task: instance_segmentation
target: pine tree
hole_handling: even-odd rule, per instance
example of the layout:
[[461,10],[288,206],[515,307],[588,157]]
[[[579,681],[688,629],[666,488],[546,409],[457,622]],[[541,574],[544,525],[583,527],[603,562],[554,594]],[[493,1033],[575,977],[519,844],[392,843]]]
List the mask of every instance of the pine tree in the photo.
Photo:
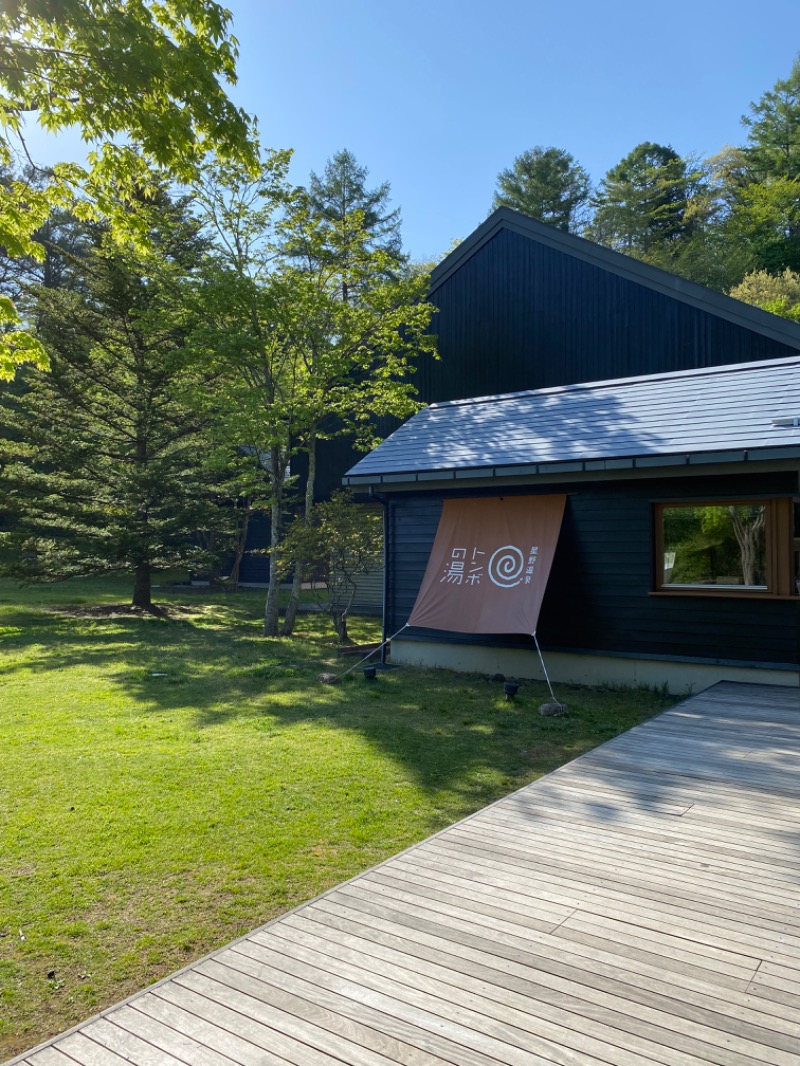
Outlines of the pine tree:
[[571,232],[579,232],[587,220],[591,188],[589,175],[570,153],[553,147],[545,148],[537,146],[515,158],[512,167],[499,173],[492,205],[493,209],[506,206],[559,229]]
[[748,132],[748,144],[737,153],[741,161],[736,181],[729,190],[730,211],[726,223],[726,235],[729,245],[745,260],[747,272],[767,271],[777,275],[786,269],[800,271],[800,58],[797,58],[788,78],[777,81],[774,87],[750,106],[750,113],[741,119]]
[[[359,165],[352,152],[344,148],[329,159],[321,176],[312,171],[304,196],[304,213],[315,220],[317,233],[328,239],[309,241],[304,239],[302,233],[294,231],[287,242],[286,249],[295,261],[311,270],[327,265],[346,273],[350,268],[350,260],[364,253],[376,253],[383,257],[383,277],[397,277],[408,262],[402,248],[400,208],[390,208],[390,184],[385,182],[372,189],[367,188],[368,169]],[[343,281],[342,295],[345,300],[352,294]]]
[[28,580],[55,580],[75,575],[125,571],[133,574],[133,606],[151,608],[151,577],[154,567],[198,563],[202,555],[195,534],[210,527],[224,529],[229,516],[215,504],[214,478],[205,469],[204,417],[193,399],[208,381],[203,355],[190,342],[192,324],[184,299],[203,246],[184,203],[172,203],[163,192],[139,207],[148,220],[150,251],[120,246],[98,225],[90,230],[91,246],[84,258],[70,260],[76,286],[38,291],[34,308],[41,336],[51,353],[51,373],[27,370],[21,388],[7,389],[0,399],[0,509],[16,515],[17,527],[2,538],[8,549],[2,572]]
[[691,224],[687,212],[690,196],[690,187],[686,164],[671,147],[646,142],[639,145],[605,175],[601,182],[594,200],[595,211],[589,234],[595,240],[610,247],[643,258],[656,249],[691,236]]
[[742,117],[742,123],[748,131],[748,146],[744,149],[753,180],[761,181],[770,178],[800,179],[800,57],[795,59],[789,78],[777,81],[773,89],[766,92],[757,102],[751,103],[749,114]]

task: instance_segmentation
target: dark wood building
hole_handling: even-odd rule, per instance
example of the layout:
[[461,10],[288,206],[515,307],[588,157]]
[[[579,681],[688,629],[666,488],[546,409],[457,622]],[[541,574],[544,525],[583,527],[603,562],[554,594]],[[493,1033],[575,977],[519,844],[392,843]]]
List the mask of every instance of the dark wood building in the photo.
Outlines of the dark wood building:
[[432,327],[438,336],[440,361],[427,360],[420,366],[416,380],[421,400],[425,403],[637,375],[778,358],[800,351],[800,326],[581,238],[557,230],[506,208],[499,208],[437,266],[432,275],[430,298],[439,310]]
[[[426,403],[635,375],[777,358],[800,351],[800,326],[504,208],[498,209],[435,268],[429,297],[438,309],[431,329],[438,335],[439,360],[425,358],[414,376],[421,402]],[[330,441],[320,452],[317,479],[318,497],[326,499],[359,457],[345,441]],[[252,568],[261,581],[268,561],[263,556],[252,556],[244,571],[244,581]],[[252,547],[263,547],[260,531],[254,530]],[[382,430],[388,434],[395,426],[388,423]],[[302,456],[296,465],[302,479]]]
[[[563,680],[667,684],[676,690],[725,678],[797,684],[800,676],[797,503],[800,492],[800,356],[785,359],[620,380],[433,405],[408,422],[352,470],[345,481],[384,500],[387,508],[387,633],[399,631],[411,613],[433,543],[444,498],[567,493],[566,510],[538,630],[554,676]],[[538,665],[529,636],[467,634],[407,629],[393,643],[394,660],[537,677]]]

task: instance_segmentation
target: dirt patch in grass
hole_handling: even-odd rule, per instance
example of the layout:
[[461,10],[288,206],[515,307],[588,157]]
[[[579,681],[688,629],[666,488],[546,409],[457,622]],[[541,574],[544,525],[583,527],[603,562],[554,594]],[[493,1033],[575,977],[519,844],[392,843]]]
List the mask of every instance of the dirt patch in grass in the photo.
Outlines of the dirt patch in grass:
[[63,617],[97,619],[138,618],[144,619],[155,618],[170,620],[184,619],[198,613],[196,606],[177,604],[157,603],[148,608],[137,607],[130,604],[72,604],[58,605],[48,608],[49,612]]

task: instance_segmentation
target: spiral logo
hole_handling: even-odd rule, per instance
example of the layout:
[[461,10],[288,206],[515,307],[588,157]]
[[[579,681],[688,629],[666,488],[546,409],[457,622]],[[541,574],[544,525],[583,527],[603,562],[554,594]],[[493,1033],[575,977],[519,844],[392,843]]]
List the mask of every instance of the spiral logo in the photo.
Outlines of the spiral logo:
[[524,566],[524,559],[522,551],[513,545],[506,545],[496,550],[492,555],[488,564],[488,576],[493,583],[502,588],[511,588],[521,583]]

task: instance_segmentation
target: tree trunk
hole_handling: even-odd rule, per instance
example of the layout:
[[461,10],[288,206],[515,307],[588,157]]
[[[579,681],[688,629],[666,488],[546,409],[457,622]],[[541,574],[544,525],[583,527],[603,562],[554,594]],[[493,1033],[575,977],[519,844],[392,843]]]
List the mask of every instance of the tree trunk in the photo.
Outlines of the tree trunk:
[[[304,567],[302,561],[295,566],[289,602],[287,606],[283,627],[281,632],[283,636],[292,636],[300,603],[302,590],[303,572]],[[308,473],[305,494],[303,522],[307,523],[311,522],[314,500],[314,493],[316,469],[316,437],[313,429],[309,438],[308,451]]]
[[347,622],[347,612],[339,610],[331,610],[331,618],[340,644],[344,645],[352,643],[349,637]]
[[[208,571],[208,578],[210,587],[212,588],[220,586],[222,576],[219,563],[215,561],[210,567]],[[215,531],[211,531],[204,537],[206,549],[211,555],[214,551],[217,539]]]
[[[134,571],[134,584],[132,600],[132,606],[150,611],[152,607],[151,586],[151,565],[149,559],[145,561],[138,561]],[[148,452],[146,430],[143,426],[143,421],[140,417],[137,427],[137,433],[135,445],[135,461],[143,471],[148,459]],[[142,501],[138,507],[137,536],[147,544],[146,534],[149,522],[149,500]],[[138,395],[142,395],[143,381],[141,374],[137,373],[138,383]],[[141,362],[137,351],[137,366]]]
[[136,567],[134,573],[134,586],[132,600],[132,606],[147,610],[152,610],[151,585],[151,567],[149,563],[139,563]]
[[279,636],[280,584],[280,552],[283,512],[283,475],[282,463],[283,457],[279,448],[271,448],[271,463],[272,467],[270,477],[272,493],[271,514],[270,572],[264,619],[264,636]]
[[240,571],[247,540],[250,516],[250,504],[248,500],[237,539],[234,561],[229,578],[229,583],[233,590],[238,589]]

